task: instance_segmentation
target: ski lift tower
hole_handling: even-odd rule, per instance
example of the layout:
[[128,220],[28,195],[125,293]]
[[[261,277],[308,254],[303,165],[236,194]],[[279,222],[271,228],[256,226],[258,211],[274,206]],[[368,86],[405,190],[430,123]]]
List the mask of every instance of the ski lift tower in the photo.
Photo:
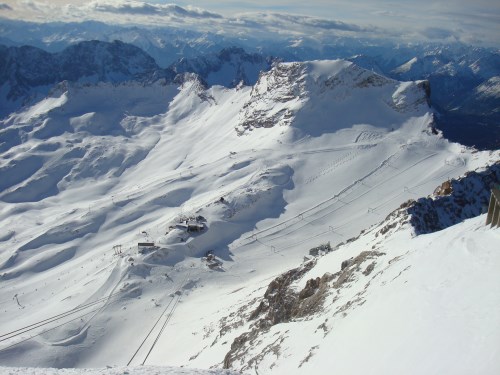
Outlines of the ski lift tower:
[[491,192],[490,200],[487,217],[486,221],[486,225],[491,224],[491,227],[500,227],[500,186],[496,185]]

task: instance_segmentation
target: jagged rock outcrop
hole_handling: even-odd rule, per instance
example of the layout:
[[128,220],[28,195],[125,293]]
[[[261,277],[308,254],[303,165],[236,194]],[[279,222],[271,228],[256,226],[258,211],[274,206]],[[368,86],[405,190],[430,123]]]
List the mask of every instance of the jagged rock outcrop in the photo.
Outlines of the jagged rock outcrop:
[[[309,317],[322,311],[324,302],[327,297],[333,295],[333,302],[337,300],[336,293],[343,288],[356,281],[360,274],[367,276],[373,271],[376,263],[375,259],[386,254],[378,251],[363,251],[357,256],[349,260],[347,265],[333,274],[328,272],[322,276],[308,279],[304,287],[299,292],[293,288],[293,284],[307,275],[316,265],[316,261],[310,261],[297,268],[288,271],[274,279],[269,285],[261,301],[255,310],[247,317],[251,323],[250,330],[236,337],[231,345],[231,349],[224,358],[224,368],[231,368],[234,362],[239,361],[244,357],[255,342],[259,341],[259,336],[266,334],[273,325],[290,322]],[[267,351],[279,353],[279,340],[274,344],[268,346],[263,353],[249,359],[244,368],[253,366],[258,363]],[[351,307],[352,302],[345,305],[339,305],[335,314],[341,314]],[[364,264],[371,260],[371,263],[364,268]]]
[[500,179],[500,162],[499,162],[482,171],[472,171],[467,173],[464,177],[457,179],[453,179],[443,184],[444,188],[439,191],[440,194],[425,198],[421,198],[411,204],[406,210],[410,215],[410,222],[417,234],[422,234],[429,233],[444,229],[450,226],[484,213],[488,206],[492,186],[499,183]]
[[[373,238],[373,245],[370,250],[366,250],[337,264],[340,268],[334,273],[326,273],[321,277],[316,276],[308,279],[302,288],[297,288],[298,283],[312,273],[319,258],[310,261],[275,278],[269,285],[258,305],[246,317],[250,323],[247,330],[234,338],[230,350],[226,355],[223,363],[225,368],[238,368],[243,369],[258,368],[260,363],[265,359],[282,357],[284,342],[288,337],[286,328],[271,328],[282,323],[291,323],[319,316],[326,311],[330,312],[324,323],[318,326],[314,333],[323,332],[325,336],[332,330],[330,320],[345,318],[352,310],[366,303],[367,290],[391,267],[396,264],[408,253],[390,258],[386,252],[378,250],[381,243],[381,237],[388,238],[404,226],[411,225],[416,234],[428,233],[439,230],[480,214],[489,197],[490,187],[500,181],[500,162],[482,170],[470,172],[458,179],[444,182],[433,196],[404,203],[381,223],[364,233]],[[394,281],[412,266],[406,266],[390,279]],[[342,251],[344,245],[340,245],[333,251]],[[271,332],[273,339],[265,342]],[[239,328],[243,323],[232,325]],[[347,240],[347,244],[355,240]],[[388,282],[383,280],[382,286]],[[256,345],[260,350],[254,350]],[[385,265],[382,269],[379,264]]]
[[197,74],[205,80],[210,86],[215,85],[220,85],[231,88],[235,87],[242,82],[245,85],[253,85],[257,80],[261,71],[268,71],[271,67],[274,58],[264,56],[256,53],[250,54],[246,52],[241,48],[234,47],[224,49],[217,53],[190,59],[183,58],[170,66],[171,70],[179,74],[188,72]]
[[396,210],[389,214],[378,230],[377,235],[384,236],[404,224],[409,223],[417,235],[431,233],[444,229],[468,219],[475,217],[487,211],[492,186],[500,183],[500,161],[482,170],[468,172],[462,177],[445,181],[435,189],[434,193],[430,196],[416,200],[411,200],[404,203]]
[[106,82],[120,82],[132,79],[140,79],[150,75],[159,70],[159,68],[154,59],[137,47],[117,41],[111,43],[96,41],[85,41],[69,47],[58,53],[49,53],[32,46],[12,47],[0,46],[0,85],[8,84],[10,89],[7,98],[13,100],[25,93],[29,88],[53,84],[61,81]]
[[[315,262],[311,261],[303,266],[289,271],[273,280],[269,285],[264,295],[263,299],[259,305],[250,316],[250,321],[259,318],[258,323],[258,327],[267,327],[290,320],[296,313],[296,305],[298,301],[303,300],[309,292],[300,292],[298,295],[290,289],[290,285],[294,282],[298,280],[314,266]],[[309,291],[314,285],[308,285]],[[264,314],[264,318],[260,316]]]

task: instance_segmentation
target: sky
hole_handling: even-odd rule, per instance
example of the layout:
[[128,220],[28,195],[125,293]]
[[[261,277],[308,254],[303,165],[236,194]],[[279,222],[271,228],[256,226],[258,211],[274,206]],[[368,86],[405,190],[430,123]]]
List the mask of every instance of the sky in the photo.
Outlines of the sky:
[[422,0],[418,1],[402,0],[349,0],[275,0],[259,1],[197,0],[194,6],[192,1],[179,0],[175,2],[156,0],[143,1],[127,0],[96,0],[83,2],[79,0],[0,0],[0,17],[41,22],[95,20],[111,23],[160,26],[164,25],[226,33],[266,33],[280,35],[349,35],[355,37],[388,37],[410,40],[444,42],[460,41],[468,44],[500,47],[500,0],[454,0],[442,1]]

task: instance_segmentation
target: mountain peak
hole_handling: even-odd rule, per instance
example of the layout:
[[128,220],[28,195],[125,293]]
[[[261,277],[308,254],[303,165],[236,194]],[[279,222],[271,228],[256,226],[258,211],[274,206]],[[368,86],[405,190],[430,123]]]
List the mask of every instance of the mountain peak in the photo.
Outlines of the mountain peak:
[[219,85],[231,88],[235,87],[242,82],[245,85],[253,85],[258,79],[260,72],[270,70],[273,59],[256,53],[250,54],[240,47],[229,47],[223,49],[217,53],[198,57],[193,59],[189,59],[183,58],[169,67],[176,73],[183,73],[190,72],[198,74],[206,81],[209,86]]
[[[362,68],[348,61],[342,60],[319,61],[284,63],[275,64],[269,72],[262,73],[240,115],[239,134],[254,128],[293,125],[313,135],[319,135],[326,131],[336,130],[355,124],[369,123],[377,126],[386,127],[392,123],[397,122],[397,118],[408,113],[421,113],[428,110],[427,100],[429,92],[425,81],[415,82],[399,82]],[[372,104],[368,109],[363,103],[368,99]],[[387,116],[380,116],[383,112]]]

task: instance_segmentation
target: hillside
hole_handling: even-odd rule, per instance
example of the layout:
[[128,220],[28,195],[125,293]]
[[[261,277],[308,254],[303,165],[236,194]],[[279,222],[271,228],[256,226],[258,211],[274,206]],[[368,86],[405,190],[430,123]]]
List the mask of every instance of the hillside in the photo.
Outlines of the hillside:
[[230,311],[219,322],[220,333],[217,341],[226,340],[238,332],[224,361],[224,366],[252,373],[284,373],[293,374],[341,372],[345,374],[376,373],[439,374],[443,372],[493,374],[499,366],[497,341],[500,337],[500,328],[493,307],[500,303],[498,281],[494,271],[500,263],[500,257],[496,249],[500,236],[499,230],[484,226],[485,214],[435,233],[415,237],[410,226],[405,223],[388,232],[383,231],[393,219],[374,227],[352,242],[338,247],[331,253],[306,261],[298,268],[289,271],[252,295],[252,303]]
[[[5,177],[0,190],[0,312],[0,363],[7,366],[84,367],[163,365],[213,368],[256,369],[261,373],[273,371],[273,364],[283,371],[310,371],[306,360],[301,368],[296,359],[314,355],[318,344],[318,358],[327,358],[329,350],[316,339],[306,337],[319,320],[290,325],[290,330],[304,330],[304,340],[289,341],[279,325],[248,351],[242,341],[241,350],[233,343],[252,323],[240,320],[257,307],[271,280],[302,263],[312,247],[329,242],[332,248],[376,224],[408,200],[426,196],[445,181],[499,161],[499,151],[481,152],[447,141],[434,127],[434,114],[428,103],[428,88],[425,81],[403,82],[392,80],[343,60],[275,64],[269,72],[260,75],[254,86],[206,87],[198,77],[187,74],[181,84],[162,79],[148,85],[135,81],[96,84],[64,83],[42,100],[11,115],[0,121],[0,170]],[[365,236],[320,259],[307,277],[338,271],[339,262],[366,250],[390,254],[381,258],[379,267],[389,266],[390,257],[404,254],[412,232],[406,229],[394,234],[396,249]],[[372,307],[366,312],[374,319],[373,310],[386,314],[392,303],[382,283],[397,275],[400,265],[423,265],[418,251],[390,268],[383,277],[374,281]],[[485,230],[475,221],[464,223],[479,244],[494,243],[498,232]],[[425,246],[430,240],[447,245],[456,232],[451,228],[450,237],[417,237],[412,248],[430,252]],[[276,360],[272,341],[283,339],[284,356]],[[358,283],[340,297],[345,305],[360,287]],[[395,347],[413,332],[407,331],[389,343]],[[348,333],[327,336],[332,345],[342,346],[334,337],[347,338]],[[395,295],[404,293],[399,282],[390,284]],[[411,280],[411,288],[420,288],[418,271]],[[494,265],[497,260],[490,251],[483,259]],[[417,342],[423,345],[431,333],[429,328]],[[351,332],[359,318],[341,328]],[[295,361],[287,361],[286,353],[292,353]],[[363,350],[368,354],[370,344],[367,340]],[[488,301],[496,303],[493,291]],[[325,322],[325,332],[333,329]]]

